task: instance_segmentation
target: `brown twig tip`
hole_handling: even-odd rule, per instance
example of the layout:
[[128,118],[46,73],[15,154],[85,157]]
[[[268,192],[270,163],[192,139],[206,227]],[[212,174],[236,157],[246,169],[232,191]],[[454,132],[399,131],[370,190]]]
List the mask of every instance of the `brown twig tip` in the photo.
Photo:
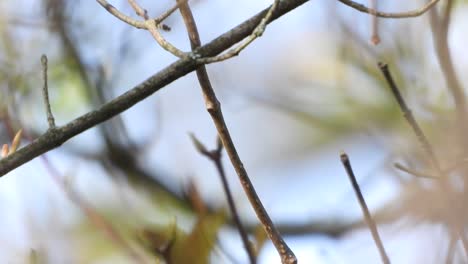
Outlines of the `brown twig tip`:
[[342,150],[340,152],[340,158],[343,163],[348,162],[349,162],[349,159],[347,154]]
[[[388,64],[382,62],[378,62],[378,66],[383,74],[385,79],[389,86],[397,102],[407,118],[409,118],[406,116],[411,116],[410,119],[415,119],[413,118],[410,110],[407,106],[406,103],[401,94],[399,89],[394,80],[391,73],[390,72],[388,66]],[[411,120],[410,123],[417,122],[412,120]]]
[[206,149],[206,148],[196,137],[193,133],[189,133],[189,135],[197,151],[203,154],[206,154],[210,152]]
[[44,54],[42,54],[41,57],[41,63],[43,67],[47,67],[48,60],[46,55]]
[[378,45],[381,41],[380,37],[377,35],[373,35],[371,38],[371,43],[374,45]]
[[383,62],[378,62],[378,67],[382,70],[388,70],[388,64]]

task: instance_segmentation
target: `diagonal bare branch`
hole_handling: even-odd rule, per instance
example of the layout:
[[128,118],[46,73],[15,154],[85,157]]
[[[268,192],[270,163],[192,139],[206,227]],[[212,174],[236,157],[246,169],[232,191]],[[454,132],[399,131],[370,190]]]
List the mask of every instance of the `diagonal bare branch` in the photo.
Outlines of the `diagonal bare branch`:
[[352,168],[348,155],[343,151],[340,156],[342,163],[347,173],[349,179],[352,185],[354,191],[357,197],[363,213],[366,222],[371,232],[371,234],[378,249],[381,259],[384,264],[390,264],[390,260],[383,245],[382,241],[378,232],[377,227],[370,213],[367,205],[361,191]]
[[[48,131],[29,144],[3,159],[0,160],[0,177],[31,160],[59,146],[71,138],[121,113],[159,90],[177,79],[195,70],[200,64],[191,55],[178,60],[125,93],[103,105],[98,109],[87,113],[70,122],[63,126],[58,127],[52,131]],[[251,34],[251,33],[264,17],[270,8],[268,8],[225,33],[220,36],[209,43],[197,49],[196,54],[205,57],[213,57],[231,47]],[[269,23],[308,1],[309,0],[286,0],[281,1],[273,14]]]

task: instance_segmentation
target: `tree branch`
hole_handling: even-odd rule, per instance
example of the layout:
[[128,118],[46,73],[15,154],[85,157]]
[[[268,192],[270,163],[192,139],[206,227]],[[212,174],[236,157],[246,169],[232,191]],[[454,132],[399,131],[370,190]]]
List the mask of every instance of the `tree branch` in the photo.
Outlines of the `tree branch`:
[[[52,131],[48,131],[36,139],[28,145],[22,148],[0,161],[0,177],[40,155],[59,146],[71,138],[121,113],[159,90],[174,81],[193,71],[201,64],[191,56],[187,56],[173,63],[154,75],[132,89],[103,105],[98,109],[87,113],[63,126],[58,127]],[[203,57],[212,57],[217,55],[240,41],[251,34],[270,8],[268,8],[220,36],[209,43],[195,50],[195,53]],[[309,1],[307,0],[286,0],[280,2],[276,10],[272,15],[270,22],[289,12],[299,6]]]
[[370,8],[366,7],[366,6],[356,2],[349,0],[337,0],[340,2],[344,4],[361,12],[367,13],[375,16],[387,18],[404,18],[417,17],[423,14],[433,7],[440,0],[432,0],[424,6],[421,8],[416,10],[404,12],[393,13],[383,12]]

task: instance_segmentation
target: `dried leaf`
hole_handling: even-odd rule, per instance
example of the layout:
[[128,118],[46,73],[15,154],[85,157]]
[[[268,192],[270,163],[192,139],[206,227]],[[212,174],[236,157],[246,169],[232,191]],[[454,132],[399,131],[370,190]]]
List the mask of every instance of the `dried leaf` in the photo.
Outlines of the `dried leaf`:
[[171,263],[178,264],[203,264],[210,263],[209,258],[216,241],[219,230],[222,225],[225,221],[225,213],[218,213],[209,215],[199,216],[197,222],[193,228],[191,233],[184,239],[179,238],[178,236],[170,253]]
[[202,215],[206,214],[208,210],[206,205],[202,198],[198,189],[193,180],[190,180],[188,186],[187,185],[186,195],[188,198],[191,205],[194,209],[197,214]]
[[257,225],[254,231],[255,243],[254,247],[255,249],[255,253],[257,256],[267,240],[268,240],[268,238],[267,234],[264,229],[262,225]]

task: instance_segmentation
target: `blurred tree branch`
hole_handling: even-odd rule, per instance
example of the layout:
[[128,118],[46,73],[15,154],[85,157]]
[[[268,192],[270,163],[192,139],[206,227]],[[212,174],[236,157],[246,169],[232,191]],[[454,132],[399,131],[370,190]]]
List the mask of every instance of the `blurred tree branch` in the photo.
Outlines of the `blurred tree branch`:
[[[110,169],[109,165],[119,170],[126,179],[134,186],[141,187],[149,193],[156,191],[162,191],[169,195],[176,200],[185,203],[181,198],[159,181],[161,176],[156,173],[147,171],[138,164],[137,160],[141,149],[145,145],[137,145],[132,142],[128,134],[125,124],[120,115],[116,115],[112,120],[96,125],[105,144],[105,149],[98,155],[91,155],[94,160],[100,160],[99,164],[106,169]],[[93,82],[93,77],[85,62],[83,57],[79,50],[78,42],[71,34],[71,23],[67,21],[64,12],[65,1],[61,0],[48,0],[48,16],[50,24],[57,25],[55,29],[64,48],[65,57],[69,57],[72,63],[78,70],[78,74],[84,85],[84,89],[91,104],[94,108],[98,108],[107,101],[105,92],[107,84],[106,76],[101,67],[97,67],[99,68],[97,80]]]

